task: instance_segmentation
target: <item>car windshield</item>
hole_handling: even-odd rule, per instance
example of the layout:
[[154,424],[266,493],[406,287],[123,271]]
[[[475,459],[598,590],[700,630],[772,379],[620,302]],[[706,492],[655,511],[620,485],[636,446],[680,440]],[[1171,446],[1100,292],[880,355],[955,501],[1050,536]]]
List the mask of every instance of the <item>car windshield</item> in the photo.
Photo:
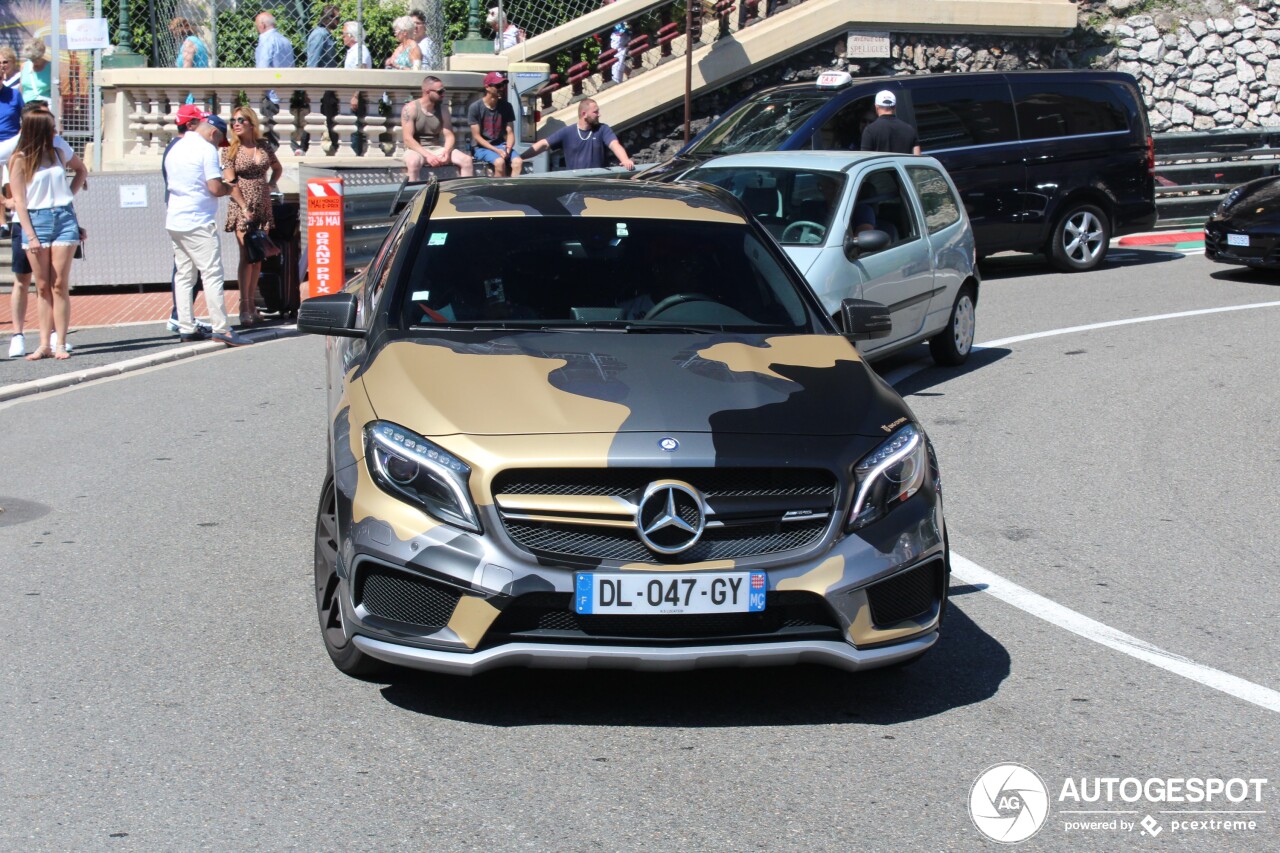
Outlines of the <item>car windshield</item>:
[[776,150],[824,105],[830,101],[830,93],[792,93],[773,94],[748,102],[724,117],[701,138],[690,146],[688,154],[710,155]]
[[534,217],[466,218],[431,222],[405,285],[401,305],[405,324],[412,326],[460,327],[603,328],[624,331],[811,331],[812,320],[799,288],[803,286],[780,258],[745,224],[640,218]]
[[811,245],[823,243],[848,178],[842,173],[786,168],[770,168],[748,167],[726,168],[708,166],[695,169],[685,175],[682,180],[693,180],[713,184],[731,192],[741,200],[745,208],[783,245]]

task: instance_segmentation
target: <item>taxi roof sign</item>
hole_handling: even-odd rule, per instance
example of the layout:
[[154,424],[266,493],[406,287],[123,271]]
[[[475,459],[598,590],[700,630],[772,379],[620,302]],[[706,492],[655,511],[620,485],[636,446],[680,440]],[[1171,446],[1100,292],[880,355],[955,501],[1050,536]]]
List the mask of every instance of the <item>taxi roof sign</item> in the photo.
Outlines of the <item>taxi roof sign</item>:
[[822,73],[817,77],[816,84],[818,88],[839,88],[851,84],[853,79],[850,73],[843,71],[828,71]]

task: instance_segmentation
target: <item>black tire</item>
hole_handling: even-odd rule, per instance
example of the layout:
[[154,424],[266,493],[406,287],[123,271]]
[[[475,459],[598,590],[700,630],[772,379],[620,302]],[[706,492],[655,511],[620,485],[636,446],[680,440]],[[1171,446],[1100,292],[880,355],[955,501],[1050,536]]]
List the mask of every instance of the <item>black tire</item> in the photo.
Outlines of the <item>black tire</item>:
[[1081,272],[1093,269],[1099,265],[1106,256],[1111,236],[1111,227],[1108,216],[1096,205],[1080,203],[1070,206],[1059,219],[1054,228],[1048,251],[1050,262],[1056,268],[1065,272]]
[[315,579],[317,610],[324,645],[335,666],[343,673],[356,677],[373,675],[387,668],[383,663],[361,652],[344,634],[339,597],[339,579],[336,573],[336,563],[338,551],[338,536],[336,512],[336,489],[333,478],[329,477],[325,482],[317,512],[315,542]]
[[957,366],[964,363],[972,350],[976,325],[976,300],[972,284],[964,284],[960,289],[954,302],[945,328],[929,339],[931,355],[939,366]]

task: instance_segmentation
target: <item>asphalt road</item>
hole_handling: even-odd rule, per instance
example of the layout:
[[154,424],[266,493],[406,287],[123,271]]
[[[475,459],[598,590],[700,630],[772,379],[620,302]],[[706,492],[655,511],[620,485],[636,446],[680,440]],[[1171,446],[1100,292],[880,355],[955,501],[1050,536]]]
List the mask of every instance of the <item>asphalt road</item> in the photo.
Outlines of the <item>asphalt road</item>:
[[[1042,598],[1016,599],[955,577],[944,639],[926,658],[906,669],[853,676],[814,667],[668,674],[501,671],[468,680],[412,674],[373,683],[346,678],[333,669],[320,644],[311,590],[312,526],[323,466],[322,341],[304,337],[227,351],[0,405],[0,430],[9,440],[0,473],[0,613],[8,630],[0,676],[0,848],[16,850],[835,851],[1007,849],[979,834],[967,807],[974,782],[991,765],[1015,761],[1037,772],[1048,788],[1049,816],[1025,850],[1274,850],[1280,819],[1280,706],[1278,533],[1280,306],[1114,325],[986,347],[962,370],[933,369],[920,350],[880,367],[909,400],[940,452],[953,553]],[[1156,315],[1280,301],[1280,277],[1231,272],[1192,254],[1117,251],[1107,269],[1081,276],[1054,275],[1032,259],[992,258],[978,307],[978,342]],[[1060,800],[1065,782],[1098,778],[1266,778],[1259,801],[1190,803]],[[1176,829],[1174,820],[1254,820],[1255,830]],[[1067,829],[1071,821],[1138,821],[1150,815],[1156,829]],[[1137,655],[1100,642],[1099,624],[1139,640]]]

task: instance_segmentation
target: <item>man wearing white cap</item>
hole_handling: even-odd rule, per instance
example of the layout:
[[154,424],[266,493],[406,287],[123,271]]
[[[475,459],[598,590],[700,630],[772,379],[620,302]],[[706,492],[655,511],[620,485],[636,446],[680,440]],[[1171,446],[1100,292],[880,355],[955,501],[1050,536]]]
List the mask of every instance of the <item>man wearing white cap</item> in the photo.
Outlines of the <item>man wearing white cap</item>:
[[876,151],[919,155],[921,151],[916,128],[896,117],[896,96],[891,90],[880,90],[874,98],[877,117],[863,132],[860,148],[865,151]]

